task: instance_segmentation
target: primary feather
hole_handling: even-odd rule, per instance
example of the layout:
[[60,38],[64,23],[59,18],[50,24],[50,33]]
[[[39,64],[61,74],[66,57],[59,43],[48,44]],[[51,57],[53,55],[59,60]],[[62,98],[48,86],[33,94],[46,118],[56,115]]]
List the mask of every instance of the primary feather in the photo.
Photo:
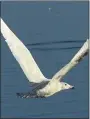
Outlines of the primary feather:
[[44,81],[42,80],[46,80],[45,76],[43,75],[40,69],[32,56],[30,52],[26,47],[19,39],[9,28],[1,18],[1,32],[3,36],[6,40],[5,40],[11,51],[13,55],[19,64],[27,78],[30,82],[38,83]]

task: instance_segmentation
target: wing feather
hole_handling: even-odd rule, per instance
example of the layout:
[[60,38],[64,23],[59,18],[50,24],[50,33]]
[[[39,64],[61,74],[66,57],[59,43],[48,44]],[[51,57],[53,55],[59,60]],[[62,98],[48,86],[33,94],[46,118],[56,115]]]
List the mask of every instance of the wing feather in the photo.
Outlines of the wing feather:
[[51,81],[54,80],[60,80],[60,82],[62,78],[74,67],[83,59],[83,57],[87,55],[89,51],[89,40],[87,40],[83,45],[79,51],[77,53],[68,64],[67,64],[53,76]]
[[9,28],[1,18],[1,32],[3,36],[6,40],[5,40],[7,44],[13,55],[19,64],[23,71],[26,76],[30,82],[38,83],[44,80],[45,78],[40,69],[36,63],[30,52],[26,47]]

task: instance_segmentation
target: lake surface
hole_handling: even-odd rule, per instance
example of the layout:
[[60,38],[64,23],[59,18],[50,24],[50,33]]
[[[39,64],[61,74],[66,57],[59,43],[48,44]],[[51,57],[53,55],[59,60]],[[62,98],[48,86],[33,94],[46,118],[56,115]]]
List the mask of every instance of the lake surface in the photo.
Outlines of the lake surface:
[[[27,47],[31,52],[38,65],[43,73],[46,77],[50,78],[61,68],[70,61],[70,60],[83,44],[89,35],[88,30],[88,2],[12,2],[7,2],[3,1],[1,7],[2,7],[1,11],[3,20],[6,22],[11,29],[20,39]],[[12,55],[2,36],[1,41],[1,116],[5,118],[6,117],[10,118],[11,117],[19,118],[43,117],[41,118],[65,117],[69,118],[82,117],[80,118],[88,117],[88,104],[89,106],[88,99],[89,88],[88,65],[88,56],[85,57],[83,61],[74,68],[67,74],[63,80],[68,83],[75,86],[75,90],[69,90],[63,91],[52,96],[47,98],[39,99],[26,99],[18,98],[16,95],[17,92],[27,92],[31,89],[30,84],[23,73],[20,67]]]

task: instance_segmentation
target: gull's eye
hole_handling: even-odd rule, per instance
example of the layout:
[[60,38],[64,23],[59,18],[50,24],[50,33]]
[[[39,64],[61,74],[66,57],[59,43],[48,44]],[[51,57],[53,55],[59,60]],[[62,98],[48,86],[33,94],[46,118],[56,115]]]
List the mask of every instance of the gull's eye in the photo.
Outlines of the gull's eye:
[[65,86],[67,85],[66,83]]

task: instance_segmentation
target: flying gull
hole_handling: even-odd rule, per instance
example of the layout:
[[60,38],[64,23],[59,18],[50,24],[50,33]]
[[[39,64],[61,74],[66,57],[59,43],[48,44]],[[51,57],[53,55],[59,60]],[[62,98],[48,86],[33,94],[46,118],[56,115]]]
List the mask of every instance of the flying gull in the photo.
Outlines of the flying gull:
[[29,50],[26,47],[19,39],[10,29],[3,20],[2,18],[1,20],[1,32],[11,52],[16,60],[19,64],[24,73],[29,81],[32,85],[32,91],[31,91],[27,93],[17,93],[17,96],[24,98],[37,98],[42,97],[40,98],[52,96],[54,94],[60,91],[67,89],[74,89],[74,86],[67,84],[69,83],[63,82],[62,81],[62,80],[67,73],[80,62],[83,58],[83,57],[87,55],[89,51],[89,45],[88,47],[89,42],[88,38],[81,48],[77,53],[70,61],[68,64],[67,64],[52,77],[51,80],[45,77],[38,66]]

